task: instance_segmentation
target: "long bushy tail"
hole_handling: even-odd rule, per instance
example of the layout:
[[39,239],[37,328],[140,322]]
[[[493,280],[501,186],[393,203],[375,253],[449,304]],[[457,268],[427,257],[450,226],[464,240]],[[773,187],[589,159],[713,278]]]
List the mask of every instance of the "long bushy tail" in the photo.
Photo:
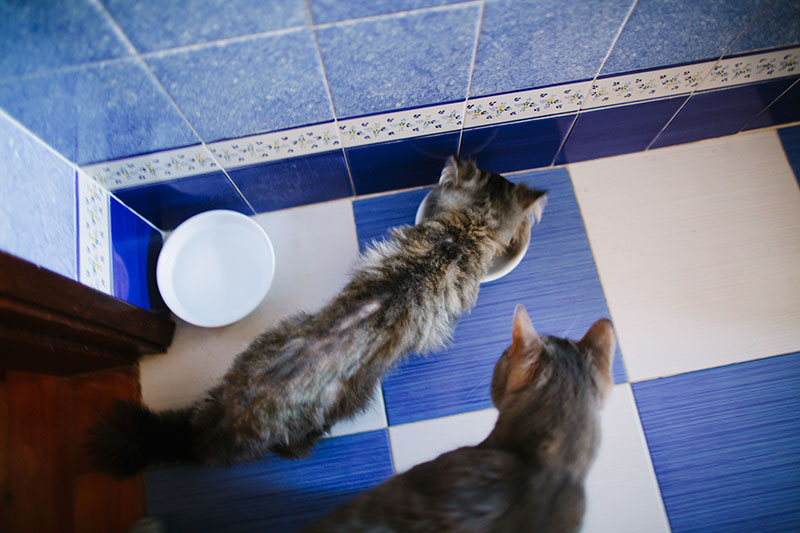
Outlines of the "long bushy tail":
[[120,477],[130,477],[140,472],[153,463],[184,461],[192,461],[192,408],[165,411],[157,413],[138,403],[116,401],[111,412],[101,419],[100,424],[90,430],[86,447],[96,468]]

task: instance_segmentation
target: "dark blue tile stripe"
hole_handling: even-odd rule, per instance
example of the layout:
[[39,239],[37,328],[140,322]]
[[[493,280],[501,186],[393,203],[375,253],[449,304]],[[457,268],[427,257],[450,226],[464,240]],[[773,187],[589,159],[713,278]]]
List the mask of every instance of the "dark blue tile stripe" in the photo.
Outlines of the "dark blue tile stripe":
[[794,127],[779,129],[778,131],[786,156],[793,170],[799,185],[800,183],[800,126],[794,126]]
[[782,94],[764,110],[742,129],[747,130],[760,128],[800,121],[800,83],[797,82],[800,78],[796,77],[792,79],[794,83],[785,93]]
[[633,384],[633,390],[664,502],[673,531],[800,531],[800,353],[796,353]]
[[146,473],[147,506],[149,515],[161,519],[169,532],[242,531],[292,531],[334,509],[359,493],[390,477],[393,471],[387,431],[382,430],[323,440],[309,459],[290,461],[271,455],[262,461],[222,468],[180,467],[151,470]]
[[[570,179],[564,168],[515,175],[514,179],[549,191],[549,200],[542,222],[534,228],[531,247],[526,257],[514,272],[502,279],[482,286],[476,309],[461,319],[451,346],[438,353],[411,357],[384,379],[384,394],[389,423],[393,425],[490,407],[489,387],[494,363],[510,341],[511,318],[516,304],[523,302],[539,332],[579,338],[594,321],[609,314]],[[412,223],[417,205],[427,191],[421,190],[354,202],[354,213],[360,244],[380,236],[397,223]],[[614,363],[615,382],[627,380],[619,352]]]

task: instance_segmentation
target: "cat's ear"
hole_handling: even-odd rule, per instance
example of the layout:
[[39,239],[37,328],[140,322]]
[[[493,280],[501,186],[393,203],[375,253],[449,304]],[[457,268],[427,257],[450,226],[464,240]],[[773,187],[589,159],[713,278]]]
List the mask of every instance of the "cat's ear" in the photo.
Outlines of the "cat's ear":
[[615,333],[611,321],[607,319],[600,319],[592,325],[583,338],[579,341],[578,346],[589,355],[603,370],[610,369],[611,363],[616,346]]
[[514,190],[514,197],[517,204],[527,215],[530,220],[531,224],[538,223],[541,219],[543,211],[547,201],[547,195],[545,191],[533,189],[523,184],[518,184]]
[[506,384],[506,391],[518,390],[531,383],[538,367],[539,357],[543,347],[542,341],[536,332],[524,307],[520,303],[515,307],[512,332],[512,343],[508,350],[509,362],[508,378]]
[[474,163],[470,161],[461,160],[455,156],[450,156],[441,173],[439,183],[440,185],[449,184],[456,186],[462,185],[465,181],[470,179],[478,170]]
[[514,346],[525,349],[533,347],[541,343],[541,341],[533,326],[529,316],[526,310],[522,304],[517,304],[514,313],[512,333],[512,347]]

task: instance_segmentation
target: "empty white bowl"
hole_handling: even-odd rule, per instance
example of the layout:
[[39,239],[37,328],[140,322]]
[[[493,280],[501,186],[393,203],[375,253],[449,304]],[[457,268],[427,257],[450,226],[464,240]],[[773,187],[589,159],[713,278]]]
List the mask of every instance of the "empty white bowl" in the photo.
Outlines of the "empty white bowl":
[[226,210],[212,210],[197,215],[180,224],[167,239],[159,255],[156,276],[161,296],[171,311],[186,322],[203,327],[218,327],[231,324],[245,317],[259,305],[267,293],[275,273],[275,255],[271,241],[262,227],[250,218],[238,212]]
[[[529,246],[529,242],[526,242],[523,248],[516,255],[510,255],[506,254],[495,256],[486,275],[481,279],[481,283],[485,283],[497,280],[508,274],[521,262],[525,255]],[[429,192],[423,199],[418,208],[415,218],[415,224],[418,224],[428,217],[428,204]]]

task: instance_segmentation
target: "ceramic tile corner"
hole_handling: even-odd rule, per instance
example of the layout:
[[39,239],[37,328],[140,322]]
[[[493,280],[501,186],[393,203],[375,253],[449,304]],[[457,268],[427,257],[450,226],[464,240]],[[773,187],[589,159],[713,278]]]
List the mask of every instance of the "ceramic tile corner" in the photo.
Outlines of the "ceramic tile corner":
[[105,188],[83,172],[78,170],[77,174],[78,190],[78,226],[79,282],[108,294],[112,293],[110,249],[109,193]]

